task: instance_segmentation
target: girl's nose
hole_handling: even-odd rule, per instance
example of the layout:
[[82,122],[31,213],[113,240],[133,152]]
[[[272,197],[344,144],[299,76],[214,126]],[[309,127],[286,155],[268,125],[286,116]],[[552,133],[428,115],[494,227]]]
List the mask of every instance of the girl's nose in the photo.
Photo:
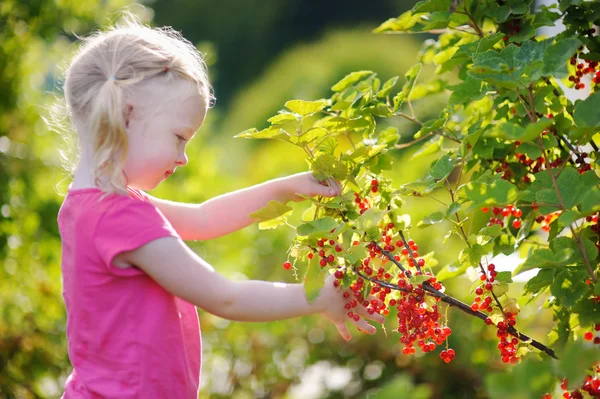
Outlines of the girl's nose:
[[185,152],[181,152],[176,162],[178,166],[185,166],[188,162],[188,158]]

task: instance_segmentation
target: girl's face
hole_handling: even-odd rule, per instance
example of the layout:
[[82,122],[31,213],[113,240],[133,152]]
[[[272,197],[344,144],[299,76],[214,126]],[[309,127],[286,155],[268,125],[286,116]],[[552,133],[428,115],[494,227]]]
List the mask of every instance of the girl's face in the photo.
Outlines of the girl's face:
[[137,92],[139,100],[135,101],[129,106],[127,129],[129,147],[124,171],[129,187],[144,190],[151,190],[174,172],[177,167],[187,165],[186,145],[202,124],[206,115],[207,107],[203,98],[199,93],[194,83],[180,79],[167,82],[151,82]]

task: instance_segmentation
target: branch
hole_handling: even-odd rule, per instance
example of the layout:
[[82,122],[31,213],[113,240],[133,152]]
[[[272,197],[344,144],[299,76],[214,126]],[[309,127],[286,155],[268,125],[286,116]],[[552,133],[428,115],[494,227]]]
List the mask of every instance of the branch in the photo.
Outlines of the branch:
[[[424,283],[422,286],[423,290],[427,292],[427,294],[439,298],[442,302],[446,303],[450,306],[454,306],[466,313],[470,315],[478,318],[484,321],[489,317],[481,311],[473,311],[470,306],[452,297],[437,290],[429,285]],[[543,352],[555,359],[558,359],[554,351],[543,344],[521,333],[512,326],[508,325],[508,332],[509,334]],[[413,292],[406,289],[402,288],[397,285],[366,276],[353,266],[353,270],[361,277],[371,282],[379,285],[388,288],[408,293]]]

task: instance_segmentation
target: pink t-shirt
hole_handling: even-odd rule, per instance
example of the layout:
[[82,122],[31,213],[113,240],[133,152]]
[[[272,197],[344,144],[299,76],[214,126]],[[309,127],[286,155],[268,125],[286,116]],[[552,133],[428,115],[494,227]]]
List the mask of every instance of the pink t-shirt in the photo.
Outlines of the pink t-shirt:
[[201,346],[199,322],[196,307],[169,293],[144,272],[136,267],[118,268],[112,264],[113,258],[119,253],[137,248],[157,238],[178,235],[163,214],[148,201],[148,197],[140,191],[129,189],[130,196],[112,194],[99,201],[104,193],[99,188],[69,190],[58,214],[58,222],[62,243],[63,295],[67,313],[66,333],[68,341],[68,354],[74,369],[65,384],[64,399],[79,398],[153,398],[196,399],[198,395],[201,359]]

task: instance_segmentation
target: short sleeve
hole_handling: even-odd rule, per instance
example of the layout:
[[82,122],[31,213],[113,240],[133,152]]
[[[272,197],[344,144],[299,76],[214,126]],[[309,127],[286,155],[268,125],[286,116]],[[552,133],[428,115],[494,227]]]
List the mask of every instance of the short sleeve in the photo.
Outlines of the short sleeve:
[[123,276],[138,275],[143,272],[135,268],[120,268],[113,265],[113,259],[118,254],[136,249],[154,240],[164,237],[180,237],[163,214],[153,204],[132,198],[122,197],[105,211],[98,221],[93,236],[93,242],[102,261],[111,273]]

